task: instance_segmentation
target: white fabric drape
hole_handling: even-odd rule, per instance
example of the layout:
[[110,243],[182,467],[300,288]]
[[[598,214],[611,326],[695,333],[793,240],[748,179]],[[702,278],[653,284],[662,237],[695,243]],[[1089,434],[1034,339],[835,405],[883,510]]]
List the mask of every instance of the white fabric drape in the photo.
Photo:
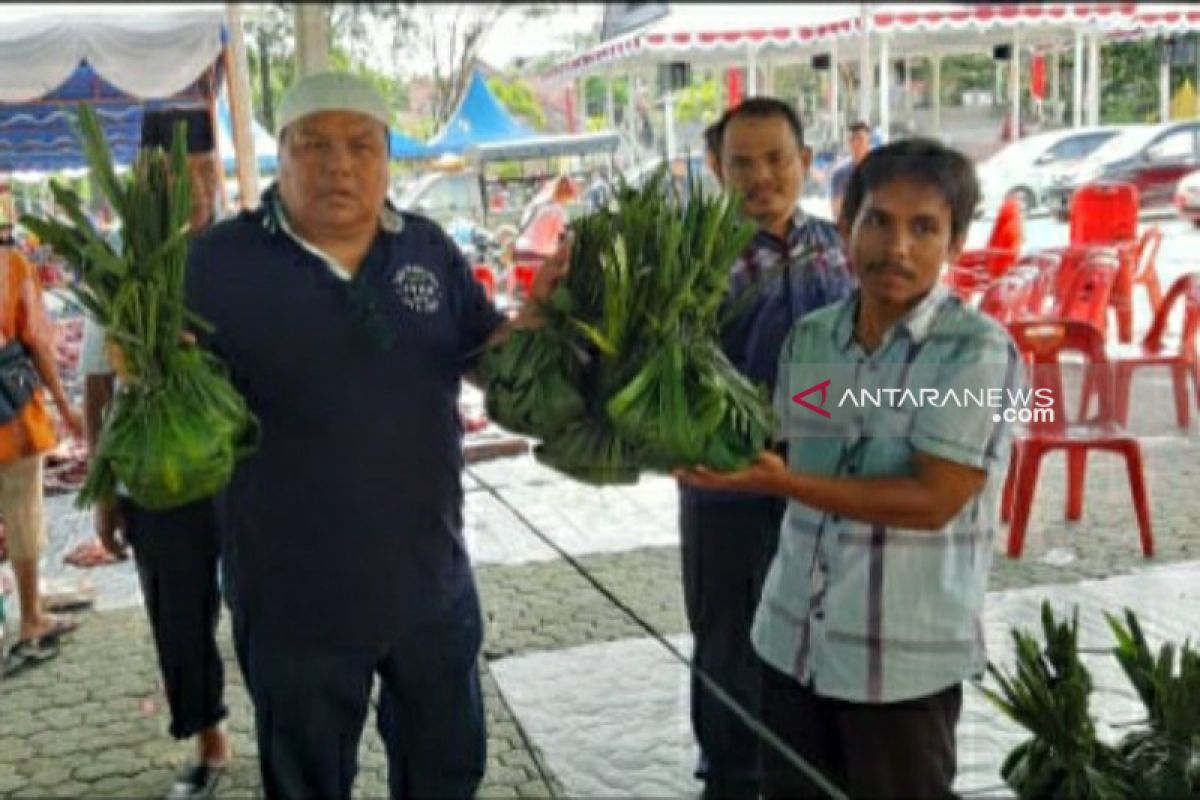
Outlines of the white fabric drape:
[[125,93],[142,99],[163,99],[184,90],[215,61],[221,50],[222,10],[117,15],[83,12],[61,13],[49,9],[45,15],[6,20],[0,27],[0,102],[17,103],[39,99],[60,86],[85,59],[99,75]]

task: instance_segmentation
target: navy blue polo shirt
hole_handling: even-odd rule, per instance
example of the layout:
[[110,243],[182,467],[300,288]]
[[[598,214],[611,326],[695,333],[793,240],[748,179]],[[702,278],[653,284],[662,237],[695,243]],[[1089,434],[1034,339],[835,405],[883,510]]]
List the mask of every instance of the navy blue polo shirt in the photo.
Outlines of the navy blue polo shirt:
[[273,187],[264,194],[263,207],[218,224],[195,241],[189,256],[188,303],[216,328],[203,342],[227,362],[234,383],[262,425],[258,451],[240,463],[217,504],[235,604],[258,635],[327,647],[384,645],[447,608],[472,579],[462,535],[462,429],[457,407],[461,378],[488,337],[505,319],[489,302],[458,249],[436,224],[420,216],[386,209],[385,222],[353,279],[337,275],[323,258],[291,236]]

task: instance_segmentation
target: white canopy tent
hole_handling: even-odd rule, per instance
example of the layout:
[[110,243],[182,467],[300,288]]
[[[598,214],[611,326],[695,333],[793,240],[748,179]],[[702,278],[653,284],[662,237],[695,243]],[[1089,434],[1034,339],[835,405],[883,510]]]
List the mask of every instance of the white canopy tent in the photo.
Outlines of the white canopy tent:
[[[240,44],[240,23],[226,26],[226,7],[215,4],[147,5],[111,5],[6,6],[0,33],[0,108],[66,106],[82,101],[105,105],[138,103],[144,101],[174,101],[184,95],[197,101],[202,93],[215,119],[216,77],[218,66],[224,70],[233,100],[233,122],[239,177],[254,173],[254,153],[249,124],[248,98],[239,97],[239,82],[232,72],[245,70],[244,60],[230,56],[228,45],[231,38]],[[0,135],[16,136],[19,130],[32,137],[30,124],[63,123],[63,114],[53,112],[35,120],[33,114],[19,114]],[[74,79],[84,91],[66,95],[60,90]],[[211,77],[208,88],[201,88],[207,75]],[[80,70],[86,70],[86,80],[79,81]],[[53,141],[62,148],[62,137]],[[236,5],[230,16],[236,18]]]
[[[1200,11],[1184,4],[1110,3],[917,4],[909,3],[806,4],[802,5],[695,6],[671,3],[666,15],[641,28],[601,44],[557,66],[550,75],[569,82],[597,72],[611,77],[618,70],[635,73],[669,61],[687,61],[696,65],[747,66],[748,95],[759,93],[757,64],[765,62],[768,91],[774,66],[785,61],[798,62],[820,54],[830,56],[832,75],[845,61],[856,61],[859,84],[858,114],[867,119],[878,103],[875,116],[885,139],[890,127],[889,84],[891,69],[881,69],[878,91],[872,86],[874,65],[918,58],[929,59],[933,89],[933,129],[940,129],[940,59],[948,54],[988,52],[1004,44],[1011,48],[1008,62],[1012,129],[1019,132],[1022,53],[1047,53],[1051,59],[1052,95],[1058,93],[1056,57],[1063,48],[1074,46],[1074,125],[1089,124],[1099,123],[1101,42],[1138,36],[1178,35],[1200,28]],[[828,99],[830,120],[840,120],[841,103],[834,80]]]

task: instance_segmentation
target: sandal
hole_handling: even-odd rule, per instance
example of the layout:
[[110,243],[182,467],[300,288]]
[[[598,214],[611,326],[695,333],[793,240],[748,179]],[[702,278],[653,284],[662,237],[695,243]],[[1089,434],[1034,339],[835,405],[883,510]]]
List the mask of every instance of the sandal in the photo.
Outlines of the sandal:
[[217,785],[226,767],[199,763],[194,763],[184,768],[177,776],[166,796],[167,800],[182,800],[186,798],[209,798],[214,796]]
[[108,552],[96,537],[80,544],[64,556],[63,560],[65,564],[79,568],[89,568],[112,564],[125,560],[128,556],[118,557]]
[[10,677],[28,666],[34,666],[53,659],[59,654],[59,650],[57,637],[48,638],[44,636],[19,641],[9,652],[4,661],[4,673],[6,677]]
[[26,641],[56,642],[62,637],[77,630],[81,622],[77,617],[59,614],[45,614],[51,625],[39,636]]

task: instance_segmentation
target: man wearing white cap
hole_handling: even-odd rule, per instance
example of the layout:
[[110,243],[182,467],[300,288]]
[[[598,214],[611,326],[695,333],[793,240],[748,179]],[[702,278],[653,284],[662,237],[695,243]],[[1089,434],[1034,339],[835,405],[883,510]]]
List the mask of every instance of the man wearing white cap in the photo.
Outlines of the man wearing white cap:
[[[382,680],[377,722],[388,753],[390,793],[395,797],[470,797],[486,766],[484,714],[476,664],[482,639],[481,611],[462,535],[461,426],[456,406],[461,379],[474,365],[480,351],[529,318],[526,311],[511,324],[494,309],[449,236],[422,216],[399,212],[388,203],[388,112],[382,95],[348,73],[317,73],[301,78],[282,99],[279,116],[280,171],[257,210],[219,224],[195,243],[190,254],[188,292],[190,306],[215,327],[200,341],[227,361],[234,381],[262,425],[258,451],[240,463],[216,505],[223,536],[223,566],[237,652],[254,704],[263,785],[267,797],[349,797],[357,767],[357,751],[376,675]],[[544,299],[559,271],[542,270],[531,294]]]

